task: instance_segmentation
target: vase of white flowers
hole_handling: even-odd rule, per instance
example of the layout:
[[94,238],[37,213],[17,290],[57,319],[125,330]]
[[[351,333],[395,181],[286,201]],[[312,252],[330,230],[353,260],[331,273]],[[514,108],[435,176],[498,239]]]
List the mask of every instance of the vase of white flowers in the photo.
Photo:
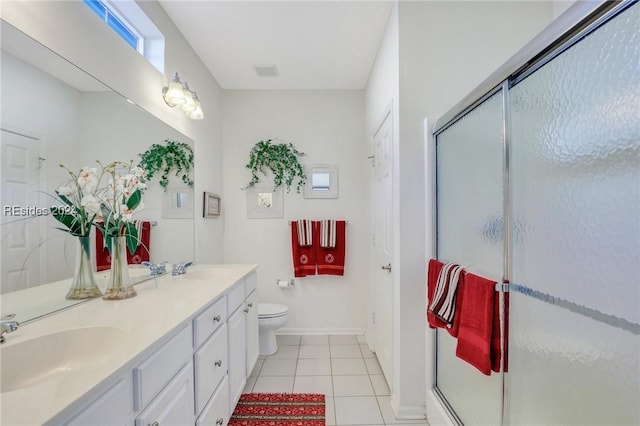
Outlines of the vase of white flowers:
[[139,244],[139,239],[136,227],[132,220],[132,215],[143,206],[142,201],[142,194],[146,187],[145,182],[146,171],[138,167],[132,167],[132,163],[114,162],[103,167],[103,171],[109,176],[108,184],[101,198],[100,208],[101,222],[96,222],[95,226],[101,230],[105,238],[111,257],[111,269],[107,286],[103,299],[108,300],[116,300],[129,298],[137,295],[128,273],[127,252],[134,253]]
[[55,191],[58,198],[64,204],[60,206],[54,206],[50,208],[52,216],[67,228],[59,228],[77,238],[77,244],[73,278],[71,286],[66,296],[67,299],[85,299],[100,296],[102,293],[95,282],[90,246],[90,236],[91,226],[99,211],[100,204],[97,195],[100,178],[98,176],[95,168],[84,167],[77,174],[62,165],[59,165],[67,170],[71,178],[67,184],[60,187]]

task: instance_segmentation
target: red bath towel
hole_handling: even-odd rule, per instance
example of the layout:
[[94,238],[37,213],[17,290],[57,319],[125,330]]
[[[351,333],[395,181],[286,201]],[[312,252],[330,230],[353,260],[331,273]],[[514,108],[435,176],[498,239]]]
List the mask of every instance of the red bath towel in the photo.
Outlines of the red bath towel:
[[430,259],[428,269],[427,292],[427,311],[426,316],[430,328],[444,328],[454,337],[458,336],[460,324],[460,306],[461,306],[464,293],[465,272],[461,273],[458,281],[455,304],[456,308],[453,318],[453,324],[449,327],[446,322],[434,315],[428,308],[431,304],[433,300],[439,275],[444,265],[445,264],[435,259]]
[[[335,235],[335,247],[331,248],[327,247],[322,247],[320,243],[315,245],[316,249],[318,274],[331,275],[336,275],[340,276],[344,275],[346,240],[346,221],[342,220],[335,221],[336,226]],[[316,225],[319,229],[319,222],[315,222]]]
[[127,254],[128,264],[139,264],[145,261],[150,261],[150,243],[151,223],[148,221],[136,221],[136,224],[138,232],[139,244],[137,248],[132,255],[127,249]]
[[[298,235],[298,225],[297,221],[291,221],[291,228],[292,256],[293,259],[294,273],[294,277],[303,277],[316,274],[316,254],[314,245],[308,246],[300,246]],[[313,222],[311,228],[312,232],[311,239],[311,244],[317,244],[317,222]],[[307,242],[303,242],[304,245]]]
[[501,354],[500,341],[499,295],[495,290],[495,282],[467,272],[465,277],[464,292],[464,301],[460,307],[460,324],[456,354],[460,358],[468,362],[486,375],[490,375],[492,370],[499,371]]
[[[150,243],[151,223],[148,221],[137,221],[136,224],[139,236],[139,246],[132,255],[127,248],[127,260],[128,264],[139,264],[150,259]],[[103,235],[100,229],[96,228],[96,259],[97,271],[109,270],[111,267],[111,257],[104,241]]]

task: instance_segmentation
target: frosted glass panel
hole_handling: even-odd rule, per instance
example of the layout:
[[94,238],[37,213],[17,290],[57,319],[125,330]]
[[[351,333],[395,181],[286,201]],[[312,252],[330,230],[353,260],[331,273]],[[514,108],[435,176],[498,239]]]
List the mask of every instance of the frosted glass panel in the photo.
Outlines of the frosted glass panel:
[[[511,89],[511,184],[514,237],[512,244],[512,282],[636,323],[640,322],[640,163],[640,36],[640,8],[636,4]],[[640,377],[639,373],[640,339],[637,335],[513,293],[511,310],[509,395],[508,397],[511,424],[640,424]]]
[[[467,114],[437,137],[437,242],[438,258],[443,261],[451,261],[463,265],[467,270],[497,281],[501,279],[503,270],[502,208],[503,194],[503,146],[502,101],[501,93],[497,93]],[[437,386],[466,425],[500,423],[502,402],[502,380],[500,374],[485,375],[455,356],[456,341],[447,332],[437,331]]]

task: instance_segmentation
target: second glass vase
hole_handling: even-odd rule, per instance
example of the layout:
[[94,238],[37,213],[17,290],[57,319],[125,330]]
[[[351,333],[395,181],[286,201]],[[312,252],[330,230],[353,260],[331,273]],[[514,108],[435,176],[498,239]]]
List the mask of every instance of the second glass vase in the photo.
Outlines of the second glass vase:
[[137,295],[130,278],[128,269],[127,256],[126,237],[121,236],[119,237],[111,237],[111,268],[107,285],[103,299],[108,300],[119,300],[133,297]]

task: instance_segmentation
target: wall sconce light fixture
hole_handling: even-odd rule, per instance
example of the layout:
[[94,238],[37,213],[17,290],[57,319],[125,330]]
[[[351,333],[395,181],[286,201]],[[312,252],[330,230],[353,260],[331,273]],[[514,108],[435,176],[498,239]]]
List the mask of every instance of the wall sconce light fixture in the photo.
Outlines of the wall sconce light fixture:
[[181,83],[177,71],[167,87],[164,87],[162,92],[165,103],[171,107],[180,106],[186,115],[192,119],[199,120],[203,119],[204,117],[200,102],[195,92],[191,91],[187,82]]

